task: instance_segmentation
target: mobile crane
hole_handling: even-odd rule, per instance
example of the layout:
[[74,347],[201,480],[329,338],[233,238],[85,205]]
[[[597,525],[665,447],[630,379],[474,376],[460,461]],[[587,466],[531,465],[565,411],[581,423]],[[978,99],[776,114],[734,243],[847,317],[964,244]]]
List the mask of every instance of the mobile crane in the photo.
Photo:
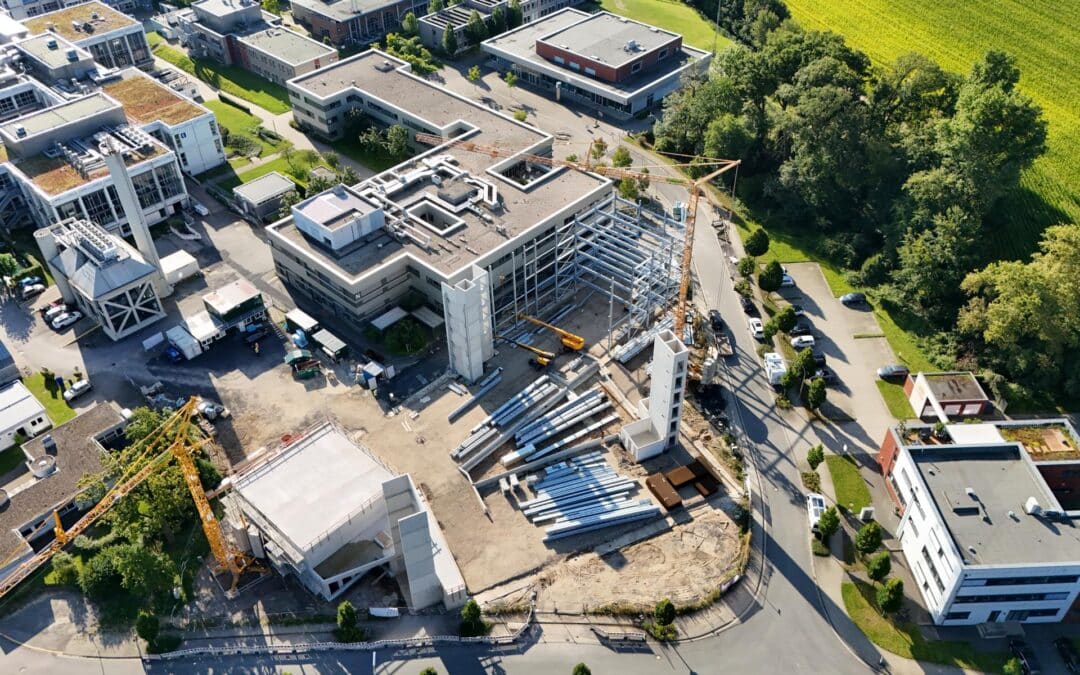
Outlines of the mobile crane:
[[548,367],[556,357],[554,353],[535,347],[511,338],[504,338],[505,340],[514,344],[536,355],[530,361],[530,365],[537,370],[541,370]]
[[584,162],[580,162],[518,152],[512,149],[482,144],[462,139],[448,139],[436,134],[416,133],[417,142],[433,146],[448,146],[493,157],[516,157],[529,162],[552,167],[569,167],[580,171],[596,173],[610,178],[657,181],[687,187],[690,197],[684,229],[684,244],[679,289],[674,314],[674,333],[682,339],[686,318],[686,303],[689,289],[695,226],[699,199],[703,193],[709,201],[713,200],[706,187],[710,181],[740,165],[742,160],[716,159],[692,156],[692,162],[662,166],[676,168],[716,166],[715,170],[696,180],[658,173],[654,174],[630,169],[591,164],[592,151],[595,140],[591,143]]
[[585,344],[584,338],[578,335],[569,332],[547,323],[535,317],[529,316],[523,313],[519,313],[518,318],[529,322],[547,329],[557,334],[563,347],[568,350],[573,351],[579,351],[584,348]]
[[[231,592],[235,592],[240,576],[245,572],[260,572],[265,570],[256,560],[227,541],[203,488],[193,456],[196,451],[211,440],[198,434],[192,420],[197,413],[198,398],[193,396],[149,436],[127,450],[139,453],[106,493],[103,498],[68,529],[63,528],[59,515],[54,512],[55,538],[51,543],[19,566],[0,583],[0,599],[45,564],[70,541],[85,531],[117,502],[129,494],[150,476],[163,469],[175,458],[194,502],[210,548],[219,568],[232,574]],[[0,562],[0,568],[16,557],[23,549],[19,547]]]

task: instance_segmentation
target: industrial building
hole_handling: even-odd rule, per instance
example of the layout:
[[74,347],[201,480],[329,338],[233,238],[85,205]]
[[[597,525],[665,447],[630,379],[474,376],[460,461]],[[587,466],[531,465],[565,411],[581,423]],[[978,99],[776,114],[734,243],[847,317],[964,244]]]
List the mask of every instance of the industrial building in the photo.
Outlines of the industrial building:
[[14,381],[0,388],[0,450],[4,450],[35,436],[51,427],[52,423],[44,407],[32,394],[21,381]]
[[226,521],[238,541],[247,543],[254,556],[267,559],[279,573],[295,576],[307,589],[328,601],[338,597],[366,573],[384,566],[394,574],[410,609],[420,609],[440,603],[451,609],[466,603],[465,583],[438,525],[409,475],[396,473],[365,448],[352,441],[344,430],[325,422],[294,437],[282,447],[238,469],[228,497]]
[[591,14],[568,8],[482,42],[482,49],[494,57],[498,68],[515,72],[522,83],[552,94],[557,101],[568,100],[599,108],[602,113],[626,119],[659,105],[665,96],[677,90],[686,74],[707,72],[712,54],[683,44],[681,35],[623,17],[605,12]]
[[54,513],[59,515],[66,527],[72,524],[90,504],[81,504],[78,499],[80,492],[79,482],[86,474],[97,474],[104,470],[103,458],[108,449],[120,449],[124,443],[123,431],[131,414],[111,403],[95,403],[92,408],[45,434],[24,443],[22,449],[33,480],[10,494],[0,489],[0,566],[0,580],[31,557],[54,533]]
[[132,66],[149,70],[153,64],[153,56],[148,44],[142,24],[135,19],[97,0],[69,6],[27,19],[23,22],[32,35],[52,33],[91,53],[95,61],[106,68],[123,68]]
[[275,83],[283,84],[289,79],[316,70],[338,60],[337,50],[281,26],[280,17],[262,10],[261,5],[253,0],[200,0],[189,7],[173,13],[181,41],[194,57],[211,58],[227,65],[235,65],[251,71]]
[[888,490],[903,515],[896,536],[934,623],[948,626],[1003,622],[1045,623],[1077,620],[1080,609],[1080,543],[1073,533],[1080,506],[1080,439],[1067,419],[1038,420],[899,427],[888,429],[878,457]]
[[278,276],[290,287],[340,319],[357,324],[371,320],[396,306],[410,290],[421,294],[428,308],[445,321],[452,369],[473,382],[493,350],[493,337],[514,327],[520,313],[548,314],[580,289],[594,289],[628,309],[623,319],[636,326],[646,324],[655,309],[671,302],[677,290],[682,247],[680,224],[614,196],[611,182],[602,176],[533,162],[524,155],[552,156],[553,136],[474,103],[410,73],[407,64],[374,49],[288,83],[295,117],[302,127],[332,139],[341,136],[345,112],[360,110],[383,125],[397,124],[444,139],[467,140],[497,148],[508,156],[495,158],[444,143],[354,187],[340,186],[292,206],[292,216],[266,228]]

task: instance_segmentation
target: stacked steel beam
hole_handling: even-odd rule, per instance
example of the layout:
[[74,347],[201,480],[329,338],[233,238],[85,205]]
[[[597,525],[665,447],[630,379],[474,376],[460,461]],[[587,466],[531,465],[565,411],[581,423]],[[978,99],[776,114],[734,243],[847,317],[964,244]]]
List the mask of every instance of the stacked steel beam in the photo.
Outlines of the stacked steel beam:
[[482,421],[471,429],[470,434],[450,455],[456,460],[460,460],[484,444],[497,436],[500,428],[504,427],[525,413],[537,403],[544,400],[558,391],[558,385],[551,381],[547,375],[543,375],[533,383],[509,399]]
[[673,328],[674,324],[674,320],[669,317],[662,320],[646,331],[637,335],[626,343],[615,348],[612,353],[613,358],[621,363],[625,364],[654,342],[656,335],[663,330]]
[[[500,460],[505,467],[522,460],[533,461],[570,443],[605,425],[618,420],[618,415],[611,414],[598,421],[589,423],[590,418],[612,407],[605,394],[597,390],[592,390],[561,405],[518,429],[515,435],[515,450],[505,454]],[[551,441],[554,437],[584,424],[587,428],[576,431],[572,434],[558,441]]]

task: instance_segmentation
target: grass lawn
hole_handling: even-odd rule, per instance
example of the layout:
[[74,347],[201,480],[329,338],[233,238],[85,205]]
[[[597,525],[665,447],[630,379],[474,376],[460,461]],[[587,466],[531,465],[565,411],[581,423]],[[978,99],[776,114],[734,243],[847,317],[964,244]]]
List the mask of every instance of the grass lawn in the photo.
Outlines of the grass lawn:
[[899,420],[911,419],[915,418],[915,413],[911,407],[902,385],[878,379],[876,383],[890,413]]
[[251,72],[235,66],[227,66],[208,59],[193,58],[181,51],[168,45],[158,34],[152,33],[157,39],[151,39],[151,45],[155,55],[184,71],[202,80],[219,90],[250,102],[274,114],[286,113],[291,109],[286,89]]
[[41,372],[36,372],[23,379],[23,383],[29,390],[43,405],[54,426],[58,426],[74,418],[76,414],[63,398],[61,393],[53,380],[47,380]]
[[[711,20],[707,19],[695,8],[686,3],[669,0],[600,0],[596,4],[600,9],[682,34],[686,43],[697,48],[711,51],[715,38],[718,51],[732,45],[731,40],[715,29]],[[589,12],[589,4],[580,8]]]
[[945,68],[965,74],[988,48],[1003,49],[1015,57],[1022,74],[1019,89],[1040,105],[1049,124],[1048,152],[1022,177],[1020,193],[1005,199],[1009,206],[1002,226],[994,229],[993,252],[1003,258],[1024,258],[1034,250],[1040,233],[1047,225],[1080,220],[1080,68],[1076,68],[1076,54],[1080,53],[1080,4],[1053,0],[968,0],[964,2],[941,2],[937,0],[785,0],[794,18],[807,29],[830,30],[843,34],[850,45],[866,52],[877,65],[888,63],[907,51],[918,51],[934,59]]
[[[213,112],[220,126],[227,129],[230,135],[243,136],[249,138],[261,147],[260,156],[265,156],[279,151],[290,143],[284,139],[275,142],[265,140],[252,131],[263,123],[259,118],[248,114],[236,107],[218,100],[204,102],[204,105]],[[242,159],[230,160],[231,165],[236,166],[233,162]]]
[[302,186],[306,186],[307,178],[301,179],[291,173],[296,170],[293,166],[309,170],[316,166],[326,166],[321,160],[311,161],[305,151],[298,151],[293,153],[293,161],[291,165],[288,159],[281,157],[239,174],[233,173],[218,181],[218,186],[227,191],[231,191],[235,187],[275,171],[287,176]]
[[990,652],[976,651],[968,642],[928,641],[913,624],[898,624],[880,615],[874,603],[874,587],[861,579],[842,583],[842,595],[846,611],[858,628],[876,645],[890,652],[906,658],[993,673],[999,673],[1008,656],[1003,652]]
[[0,452],[0,475],[3,475],[15,469],[20,465],[25,463],[26,457],[18,444]]
[[356,139],[336,141],[333,148],[341,154],[366,167],[376,172],[383,172],[404,160],[393,158],[383,150],[372,151],[362,147]]
[[871,505],[871,498],[869,490],[854,461],[846,456],[830,455],[826,454],[825,461],[833,481],[835,492],[834,496],[838,505],[856,514],[864,507]]

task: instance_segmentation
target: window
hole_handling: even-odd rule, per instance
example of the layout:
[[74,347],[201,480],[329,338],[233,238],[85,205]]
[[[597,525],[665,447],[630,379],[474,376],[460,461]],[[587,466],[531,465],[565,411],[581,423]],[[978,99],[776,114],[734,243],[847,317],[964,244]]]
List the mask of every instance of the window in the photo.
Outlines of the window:
[[657,60],[661,60],[667,57],[668,53],[668,49],[666,48],[664,49],[663,49],[658,53]]
[[580,70],[580,66],[578,63],[570,61],[569,65],[572,70]]
[[639,62],[635,63],[631,66],[631,73],[636,73],[642,70],[642,64],[639,60]]
[[945,587],[935,566],[928,550],[926,546],[924,546],[921,552],[924,560],[938,588],[941,592],[945,592]]
[[132,177],[132,181],[141,207],[145,209],[161,201],[161,196],[153,177],[153,170]]
[[683,384],[683,380],[682,376],[680,376],[675,378],[674,385],[677,388],[681,388]]
[[1057,609],[1031,609],[1029,610],[1015,610],[1009,611],[1006,620],[1013,621],[1023,621],[1029,618],[1046,617],[1054,617],[1061,611]]
[[968,619],[970,615],[970,611],[961,611],[957,612],[950,612],[946,614],[945,619],[947,621],[960,620],[964,620]]
[[554,62],[561,65],[565,64],[565,59],[560,56],[554,56],[553,59]]
[[994,578],[965,578],[962,585],[966,587],[975,586],[1002,586],[1056,584],[1075,584],[1080,578],[1074,575],[1063,575],[1059,576],[1008,577]]
[[596,70],[592,68],[586,67],[584,70],[585,74],[591,76],[596,76]]
[[678,403],[680,401],[681,395],[680,393],[676,392],[673,397],[673,401],[674,403]]
[[1057,601],[1066,599],[1070,593],[1062,592],[1056,592],[1054,593],[1025,593],[1003,594],[993,594],[958,596],[954,599],[954,604],[972,604],[1018,602],[1028,602]]
[[908,517],[907,524],[907,528],[910,528],[911,532],[917,537],[919,536],[919,533],[915,523],[914,519]]
[[678,427],[678,421],[672,421],[670,425],[670,432],[673,433],[677,431]]

